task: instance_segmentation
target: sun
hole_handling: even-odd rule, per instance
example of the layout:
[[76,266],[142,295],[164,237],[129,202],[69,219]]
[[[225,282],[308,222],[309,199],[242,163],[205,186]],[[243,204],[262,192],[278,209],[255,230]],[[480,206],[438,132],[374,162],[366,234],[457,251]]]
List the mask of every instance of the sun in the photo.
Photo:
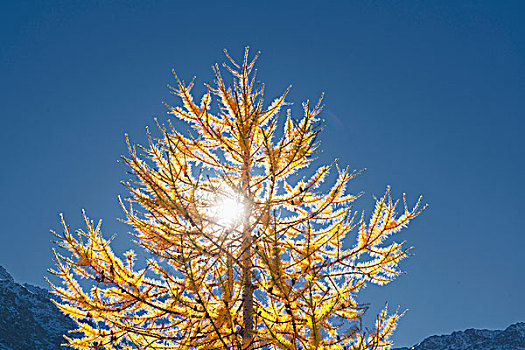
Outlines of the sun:
[[238,198],[225,197],[218,200],[216,204],[213,209],[213,215],[217,221],[218,224],[225,226],[232,226],[238,223],[241,219],[244,213],[245,207],[241,200]]

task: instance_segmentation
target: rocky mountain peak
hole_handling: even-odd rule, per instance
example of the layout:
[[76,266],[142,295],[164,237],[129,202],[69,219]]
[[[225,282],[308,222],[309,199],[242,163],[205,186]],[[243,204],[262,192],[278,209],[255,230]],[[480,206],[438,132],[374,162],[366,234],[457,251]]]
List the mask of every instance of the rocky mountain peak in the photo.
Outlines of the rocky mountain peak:
[[67,349],[61,346],[65,341],[62,334],[67,334],[69,330],[76,328],[73,321],[63,314],[59,310],[51,301],[51,295],[46,289],[28,284],[22,285],[14,281],[13,277],[0,265],[0,350],[23,350],[27,349],[50,350]]
[[394,350],[488,350],[525,350],[525,322],[521,322],[513,324],[502,330],[470,329],[462,331],[455,331],[448,335],[435,335],[427,338],[410,348],[399,348]]
[[7,271],[4,267],[0,265],[0,281],[7,281],[14,282],[14,280],[13,278]]

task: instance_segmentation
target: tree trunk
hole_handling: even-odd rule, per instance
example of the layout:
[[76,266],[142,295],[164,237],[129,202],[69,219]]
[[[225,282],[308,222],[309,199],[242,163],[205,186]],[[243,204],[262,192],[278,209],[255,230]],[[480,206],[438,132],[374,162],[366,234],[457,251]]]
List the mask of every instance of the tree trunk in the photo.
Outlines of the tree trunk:
[[250,169],[251,165],[250,152],[250,146],[245,144],[243,148],[243,162],[241,183],[244,205],[242,234],[241,253],[240,259],[242,272],[243,298],[243,327],[242,331],[243,343],[242,350],[249,350],[253,349],[253,332],[254,326],[253,315],[253,297],[252,270],[252,259],[251,255],[252,235],[249,222],[251,209],[250,182]]
[[243,349],[253,349],[252,341],[253,337],[252,333],[254,325],[253,320],[253,289],[252,278],[251,241],[251,232],[245,229],[243,233],[242,252],[241,260],[242,268],[243,290],[243,328],[242,332],[243,338]]

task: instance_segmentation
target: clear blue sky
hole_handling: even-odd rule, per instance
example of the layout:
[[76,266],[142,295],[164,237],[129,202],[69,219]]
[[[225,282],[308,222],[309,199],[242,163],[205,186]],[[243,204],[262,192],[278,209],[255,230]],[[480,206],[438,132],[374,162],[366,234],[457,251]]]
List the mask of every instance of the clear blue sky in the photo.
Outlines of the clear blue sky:
[[524,165],[525,99],[525,1],[282,1],[204,2],[194,1],[3,1],[0,10],[0,137],[2,149],[0,212],[0,261],[19,281],[42,285],[46,269],[52,266],[49,229],[59,229],[58,213],[63,211],[72,227],[81,227],[81,207],[94,219],[103,218],[105,234],[119,233],[117,244],[122,251],[128,247],[127,227],[114,220],[122,215],[115,196],[126,193],[119,181],[129,179],[124,166],[115,162],[125,153],[124,132],[138,143],[145,143],[145,125],[154,126],[153,117],[166,120],[166,109],[161,102],[178,103],[165,86],[173,81],[171,68],[187,81],[196,74],[198,87],[212,79],[211,64],[225,61],[222,51],[225,47],[238,59],[246,45],[262,53],[259,63],[260,80],[266,83],[267,101],[278,95],[291,83],[295,115],[300,115],[299,102],[307,98],[317,99],[324,90],[327,127],[321,138],[324,163],[336,157],[353,168],[369,170],[352,184],[352,192],[366,191],[358,208],[372,209],[372,194],[381,195],[389,183],[397,197],[404,191],[412,202],[422,193],[431,208],[398,237],[414,247],[415,256],[401,264],[407,273],[386,287],[366,289],[359,300],[372,303],[371,316],[388,300],[391,305],[409,309],[394,338],[397,347],[411,345],[429,335],[467,328],[502,328],[515,321],[525,321],[525,264]]

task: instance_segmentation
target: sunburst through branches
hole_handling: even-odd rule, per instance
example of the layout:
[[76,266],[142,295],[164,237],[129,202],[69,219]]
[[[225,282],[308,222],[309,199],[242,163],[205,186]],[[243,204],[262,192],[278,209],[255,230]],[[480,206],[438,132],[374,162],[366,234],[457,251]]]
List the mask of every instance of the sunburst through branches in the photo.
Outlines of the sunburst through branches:
[[[191,133],[180,131],[169,121],[159,127],[159,137],[154,137],[148,132],[148,145],[139,148],[128,141],[129,156],[123,158],[135,179],[126,184],[131,198],[121,202],[126,221],[133,229],[134,239],[149,253],[142,269],[135,267],[135,252],[129,251],[119,258],[111,248],[111,239],[102,234],[100,223],[96,225],[84,215],[86,228],[73,233],[62,219],[63,231],[55,233],[60,251],[54,251],[56,267],[50,271],[62,281],[62,286],[52,284],[53,292],[62,298],[56,305],[76,322],[78,336],[66,336],[68,346],[78,349],[376,349],[388,349],[391,344],[389,339],[401,314],[383,309],[373,327],[363,329],[361,322],[366,307],[357,300],[357,294],[367,283],[386,284],[400,275],[399,262],[408,256],[409,248],[391,238],[423,210],[419,201],[410,209],[404,197],[401,202],[393,200],[389,189],[378,199],[370,219],[355,213],[350,205],[360,196],[348,193],[347,185],[359,172],[333,164],[306,171],[315,159],[319,145],[321,101],[315,104],[303,103],[303,117],[294,120],[289,109],[283,114],[289,89],[265,107],[263,100],[263,85],[256,81],[255,58],[250,60],[247,49],[241,64],[230,58],[223,68],[233,76],[233,85],[226,84],[218,65],[214,66],[215,83],[207,85],[200,103],[196,103],[191,92],[194,82],[187,84],[176,76],[172,92],[182,100],[181,106],[168,106],[169,113],[189,124]],[[90,280],[93,286],[87,291],[79,281],[83,278]],[[331,172],[335,181],[332,186],[322,186]],[[281,113],[284,119],[282,133],[278,130]],[[219,106],[216,112],[210,107],[217,102]],[[304,177],[294,176],[302,168]]]

